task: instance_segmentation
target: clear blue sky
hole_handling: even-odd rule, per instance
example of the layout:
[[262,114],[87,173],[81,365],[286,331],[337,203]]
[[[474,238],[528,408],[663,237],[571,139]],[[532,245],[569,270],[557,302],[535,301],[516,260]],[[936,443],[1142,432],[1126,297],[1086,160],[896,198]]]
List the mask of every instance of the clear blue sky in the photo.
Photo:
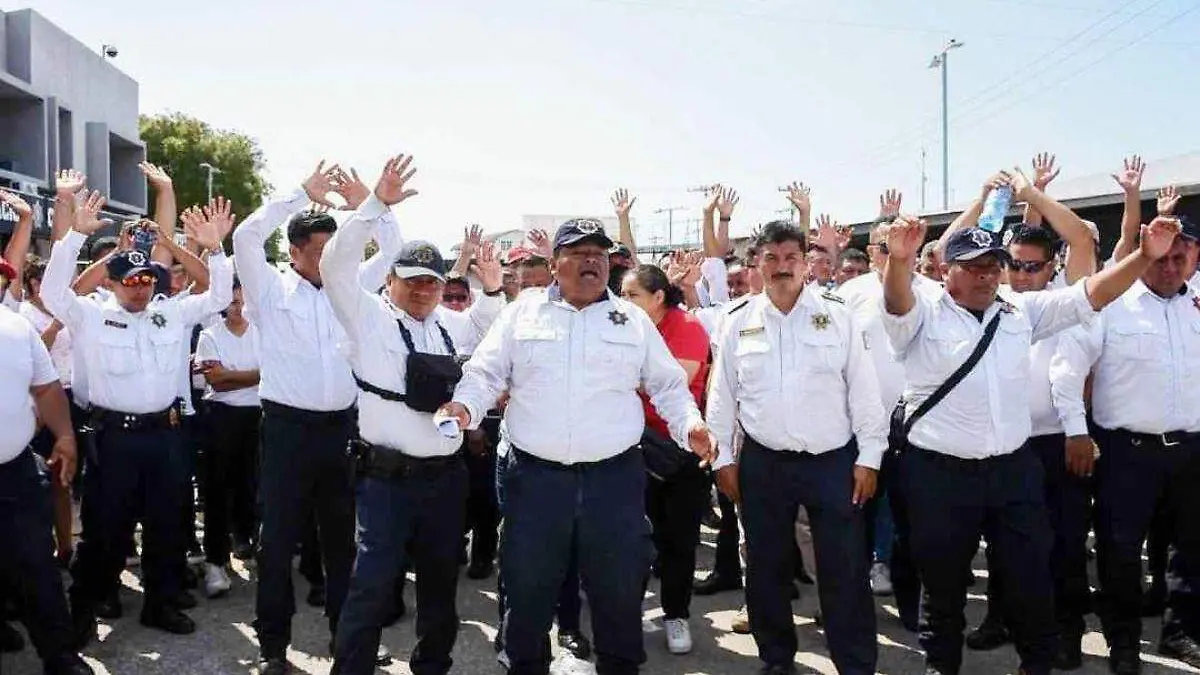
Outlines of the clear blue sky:
[[400,207],[404,233],[450,244],[471,221],[495,231],[517,226],[523,213],[609,213],[610,190],[623,185],[640,196],[634,215],[647,237],[666,228],[656,208],[684,206],[676,222],[698,216],[699,196],[685,192],[689,186],[721,180],[743,194],[734,232],[772,217],[787,204],[775,187],[799,178],[813,186],[814,209],[848,222],[872,217],[882,188],[901,188],[909,211],[920,206],[920,148],[928,148],[929,207],[940,205],[940,77],[926,65],[950,37],[967,44],[950,55],[951,203],[971,198],[986,175],[1048,149],[1057,153],[1065,178],[1115,169],[1128,152],[1154,158],[1200,150],[1200,98],[1195,67],[1200,60],[1200,0],[563,0],[237,1],[174,2],[37,0],[31,6],[91,46],[114,42],[121,50],[116,64],[140,82],[142,112],[181,111],[258,138],[267,156],[269,178],[278,190],[298,183],[322,156],[356,167],[372,184],[386,155],[403,150],[416,156],[420,196]]

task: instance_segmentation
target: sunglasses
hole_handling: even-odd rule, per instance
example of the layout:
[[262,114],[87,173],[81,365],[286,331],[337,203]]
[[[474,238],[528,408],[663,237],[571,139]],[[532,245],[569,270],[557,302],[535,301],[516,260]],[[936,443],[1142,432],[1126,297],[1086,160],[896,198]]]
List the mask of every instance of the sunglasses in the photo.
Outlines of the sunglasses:
[[1050,263],[1047,261],[1030,261],[1009,260],[1005,264],[1008,269],[1028,273],[1039,273]]
[[143,273],[124,278],[121,281],[121,285],[125,287],[137,287],[141,286],[156,285],[157,279],[155,275],[148,273]]
[[464,294],[444,294],[442,299],[446,302],[465,302],[468,300],[468,296]]

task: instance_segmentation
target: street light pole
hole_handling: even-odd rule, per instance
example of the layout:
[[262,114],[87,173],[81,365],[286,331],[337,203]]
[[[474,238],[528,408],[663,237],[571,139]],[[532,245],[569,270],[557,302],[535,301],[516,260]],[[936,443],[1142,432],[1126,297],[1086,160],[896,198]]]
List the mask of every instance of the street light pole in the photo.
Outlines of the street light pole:
[[211,202],[213,195],[213,176],[216,174],[221,174],[222,170],[207,162],[203,162],[198,166],[207,171],[206,184],[207,200]]
[[943,209],[948,209],[949,191],[949,161],[948,138],[948,78],[947,73],[948,51],[961,47],[965,44],[955,39],[951,39],[939,54],[935,54],[928,68],[938,68],[941,72],[941,103],[942,147]]
[[674,245],[673,235],[673,212],[684,210],[684,207],[668,207],[655,210],[654,214],[668,213],[668,233],[667,244],[669,248]]

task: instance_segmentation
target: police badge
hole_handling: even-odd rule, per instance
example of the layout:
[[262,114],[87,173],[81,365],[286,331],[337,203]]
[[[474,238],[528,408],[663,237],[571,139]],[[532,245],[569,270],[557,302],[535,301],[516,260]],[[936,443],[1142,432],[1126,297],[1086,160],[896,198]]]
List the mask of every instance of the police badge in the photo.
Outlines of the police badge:
[[158,312],[155,312],[150,315],[151,322],[155,327],[160,329],[165,327],[167,323],[166,317],[162,313]]

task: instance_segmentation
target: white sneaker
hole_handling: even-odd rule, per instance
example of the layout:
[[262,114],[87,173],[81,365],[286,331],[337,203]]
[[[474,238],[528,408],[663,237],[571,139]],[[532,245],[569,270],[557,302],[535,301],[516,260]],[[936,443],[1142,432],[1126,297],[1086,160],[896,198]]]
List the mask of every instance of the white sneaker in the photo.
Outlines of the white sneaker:
[[667,619],[663,621],[667,640],[667,646],[670,653],[675,654],[684,654],[689,653],[692,649],[693,645],[688,622],[684,619]]
[[875,562],[871,570],[870,577],[870,584],[874,595],[879,596],[889,596],[893,594],[893,585],[890,576],[890,569],[887,563],[881,562]]
[[205,563],[204,568],[205,572],[204,576],[206,596],[210,598],[220,597],[231,589],[231,580],[223,567],[209,563]]

